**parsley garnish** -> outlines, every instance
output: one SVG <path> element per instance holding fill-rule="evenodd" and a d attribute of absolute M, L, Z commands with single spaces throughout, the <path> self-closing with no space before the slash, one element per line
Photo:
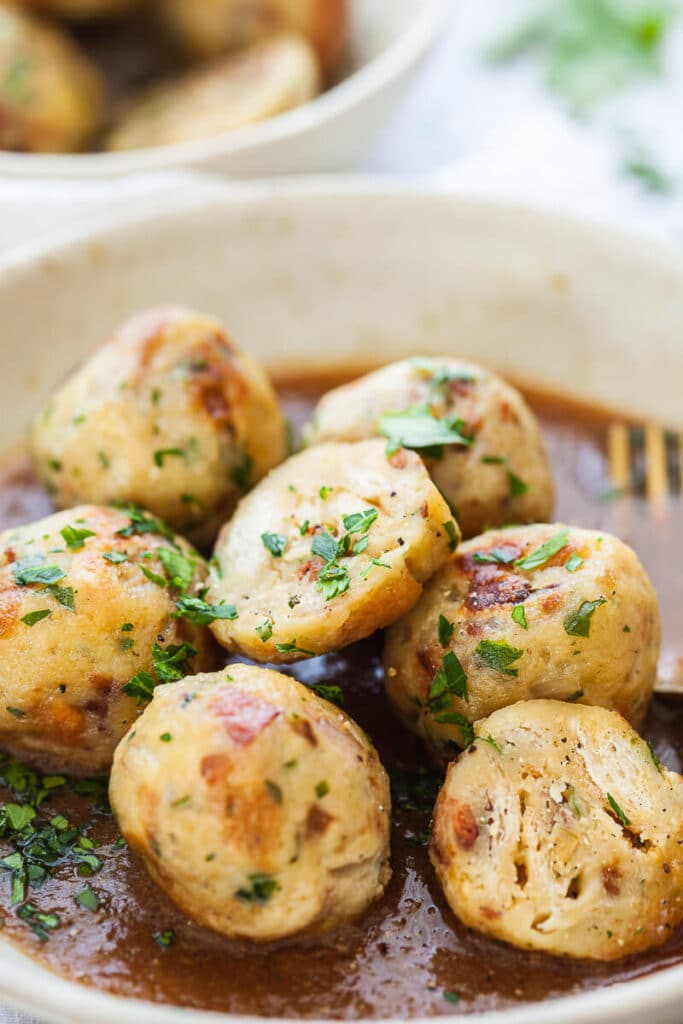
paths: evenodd
<path fill-rule="evenodd" d="M 26 712 L 21 709 L 8 705 L 6 707 L 6 711 L 18 719 L 22 719 L 26 717 Z"/>
<path fill-rule="evenodd" d="M 100 905 L 98 896 L 95 893 L 90 887 L 85 887 L 75 897 L 76 902 L 81 906 L 91 911 L 96 911 Z"/>
<path fill-rule="evenodd" d="M 314 652 L 300 647 L 297 644 L 296 640 L 290 641 L 292 642 L 275 644 L 275 648 L 278 653 L 283 654 L 295 653 L 310 656 L 314 656 Z"/>
<path fill-rule="evenodd" d="M 429 694 L 429 706 L 434 711 L 443 711 L 451 704 L 450 695 L 456 696 L 468 702 L 467 677 L 459 660 L 453 651 L 449 651 L 442 657 L 442 666 L 435 674 Z"/>
<path fill-rule="evenodd" d="M 48 609 L 43 609 L 29 613 L 22 617 L 21 621 L 30 627 L 48 617 L 53 613 Z"/>
<path fill-rule="evenodd" d="M 125 562 L 129 559 L 126 553 L 114 551 L 110 551 L 103 554 L 103 558 L 105 559 L 113 564 L 120 564 Z"/>
<path fill-rule="evenodd" d="M 319 495 L 322 500 L 326 501 L 335 488 L 331 486 L 322 485 L 319 490 Z"/>
<path fill-rule="evenodd" d="M 316 555 L 322 558 L 327 562 L 333 562 L 340 554 L 340 544 L 327 530 L 323 530 L 314 537 L 311 550 L 313 555 Z"/>
<path fill-rule="evenodd" d="M 476 652 L 483 662 L 491 668 L 503 674 L 517 677 L 518 669 L 509 667 L 524 654 L 524 650 L 513 647 L 504 641 L 482 640 L 476 648 Z"/>
<path fill-rule="evenodd" d="M 288 539 L 285 535 L 265 532 L 261 534 L 261 539 L 265 547 L 274 558 L 281 558 L 288 544 Z"/>
<path fill-rule="evenodd" d="M 350 583 L 350 578 L 348 569 L 344 566 L 340 566 L 335 562 L 328 562 L 318 574 L 317 589 L 322 591 L 326 601 L 329 601 L 348 591 Z"/>
<path fill-rule="evenodd" d="M 153 456 L 154 464 L 159 468 L 163 468 L 165 461 L 168 457 L 178 457 L 185 458 L 186 454 L 185 451 L 179 448 L 168 448 L 155 451 Z"/>
<path fill-rule="evenodd" d="M 156 683 L 154 677 L 147 671 L 141 670 L 124 685 L 123 692 L 129 696 L 137 698 L 138 703 L 151 700 Z"/>
<path fill-rule="evenodd" d="M 379 432 L 388 439 L 387 452 L 392 454 L 401 448 L 427 450 L 427 454 L 434 458 L 442 458 L 444 445 L 470 447 L 474 439 L 464 434 L 465 423 L 458 418 L 436 418 L 428 407 L 416 407 L 407 411 L 383 414 L 379 420 Z"/>
<path fill-rule="evenodd" d="M 565 563 L 565 568 L 568 572 L 573 573 L 577 571 L 584 563 L 584 559 L 575 552 L 570 555 L 570 556 Z"/>
<path fill-rule="evenodd" d="M 529 490 L 529 485 L 512 471 L 508 469 L 507 475 L 510 497 L 519 497 L 525 495 Z"/>
<path fill-rule="evenodd" d="M 66 572 L 59 567 L 45 565 L 42 556 L 33 556 L 20 560 L 12 565 L 12 571 L 18 585 L 44 584 L 48 585 L 55 584 L 66 577 Z"/>
<path fill-rule="evenodd" d="M 443 524 L 449 540 L 449 550 L 452 554 L 456 549 L 460 539 L 459 532 L 454 521 L 450 520 Z"/>
<path fill-rule="evenodd" d="M 281 787 L 276 783 L 269 779 L 265 779 L 265 787 L 270 797 L 276 804 L 283 804 L 283 793 Z"/>
<path fill-rule="evenodd" d="M 95 532 L 87 529 L 81 529 L 73 526 L 67 525 L 60 532 L 68 548 L 72 550 L 80 550 L 84 545 L 85 540 L 96 535 Z"/>
<path fill-rule="evenodd" d="M 632 824 L 630 820 L 610 793 L 607 793 L 607 797 L 609 805 L 622 826 L 628 827 Z"/>
<path fill-rule="evenodd" d="M 438 635 L 440 646 L 443 648 L 447 647 L 453 635 L 455 624 L 446 619 L 444 615 L 440 613 L 438 623 Z"/>
<path fill-rule="evenodd" d="M 266 618 L 263 623 L 255 628 L 255 630 L 263 643 L 267 642 L 272 637 L 273 629 L 273 624 L 271 618 Z"/>
<path fill-rule="evenodd" d="M 186 642 L 180 645 L 170 645 L 166 650 L 155 643 L 152 646 L 152 657 L 154 670 L 161 683 L 180 681 L 191 671 L 187 661 L 198 654 L 198 650 Z"/>
<path fill-rule="evenodd" d="M 330 684 L 314 684 L 311 688 L 318 696 L 327 701 L 334 704 L 340 708 L 344 708 L 345 704 L 345 697 L 342 688 L 336 685 Z"/>
<path fill-rule="evenodd" d="M 501 749 L 494 737 L 489 734 L 488 736 L 476 736 L 475 739 L 478 742 L 483 742 L 488 744 L 500 754 L 501 753 Z"/>
<path fill-rule="evenodd" d="M 589 638 L 591 621 L 592 617 L 597 609 L 606 603 L 606 599 L 601 597 L 594 601 L 584 601 L 580 606 L 578 610 L 565 618 L 564 623 L 564 628 L 568 635 Z"/>
<path fill-rule="evenodd" d="M 230 604 L 221 603 L 212 605 L 197 597 L 183 596 L 178 599 L 176 606 L 177 610 L 174 614 L 198 625 L 207 625 L 218 620 L 234 620 L 239 617 L 236 607 Z"/>
<path fill-rule="evenodd" d="M 471 723 L 465 716 L 458 712 L 446 712 L 435 717 L 435 721 L 440 724 L 457 726 L 461 734 L 464 748 L 469 747 L 474 740 L 474 731 Z"/>
<path fill-rule="evenodd" d="M 164 929 L 166 930 L 159 931 L 154 934 L 154 940 L 161 948 L 168 948 L 175 944 L 176 940 L 176 932 L 172 929 Z"/>
<path fill-rule="evenodd" d="M 343 520 L 344 528 L 350 533 L 366 533 L 377 519 L 378 515 L 378 510 L 374 508 L 370 508 L 360 512 L 343 516 Z"/>
<path fill-rule="evenodd" d="M 250 884 L 250 888 L 244 888 L 240 889 L 235 892 L 235 898 L 245 901 L 254 903 L 263 904 L 267 903 L 276 891 L 280 890 L 280 886 L 276 879 L 269 875 L 257 873 L 248 876 L 248 880 Z"/>
<path fill-rule="evenodd" d="M 317 783 L 315 789 L 316 795 L 320 800 L 329 793 L 330 789 L 329 783 L 325 780 L 321 780 L 321 781 Z"/>
<path fill-rule="evenodd" d="M 475 552 L 472 557 L 473 561 L 478 564 L 493 564 L 510 565 L 515 559 L 515 552 L 501 547 L 495 547 L 486 552 Z"/>
<path fill-rule="evenodd" d="M 138 506 L 130 504 L 122 507 L 122 511 L 129 516 L 129 525 L 117 531 L 117 535 L 127 537 L 135 535 L 158 534 L 170 541 L 174 539 L 173 531 L 162 521 L 150 515 Z"/>
<path fill-rule="evenodd" d="M 75 593 L 73 587 L 62 587 L 55 585 L 51 585 L 47 589 L 61 605 L 71 611 L 75 611 Z"/>
<path fill-rule="evenodd" d="M 564 528 L 529 554 L 517 560 L 514 564 L 519 568 L 528 571 L 536 569 L 544 565 L 568 544 L 569 532 L 569 528 Z"/>
<path fill-rule="evenodd" d="M 511 615 L 513 621 L 523 629 L 528 630 L 528 623 L 526 617 L 525 609 L 523 605 L 518 605 L 513 608 Z"/>
<path fill-rule="evenodd" d="M 183 593 L 187 590 L 193 578 L 195 567 L 195 561 L 183 554 L 180 550 L 168 548 L 158 548 L 156 553 L 166 572 L 170 585 Z"/>

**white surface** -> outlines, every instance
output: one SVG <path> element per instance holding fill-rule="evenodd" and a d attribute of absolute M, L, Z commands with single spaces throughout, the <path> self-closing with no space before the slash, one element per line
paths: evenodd
<path fill-rule="evenodd" d="M 81 179 L 108 179 L 115 175 L 158 171 L 179 167 L 209 170 L 235 176 L 267 176 L 296 172 L 336 170 L 352 166 L 385 123 L 425 53 L 441 29 L 450 0 L 349 0 L 351 15 L 351 50 L 352 72 L 337 86 L 312 101 L 284 114 L 222 135 L 169 146 L 116 153 L 50 156 L 0 152 L 0 176 Z"/>
<path fill-rule="evenodd" d="M 440 351 L 474 357 L 535 379 L 654 414 L 668 415 L 682 425 L 678 385 L 683 375 L 683 256 L 676 250 L 518 208 L 476 202 L 361 181 L 342 183 L 319 182 L 248 188 L 238 197 L 229 188 L 222 200 L 213 192 L 199 209 L 199 186 L 187 210 L 179 209 L 47 250 L 34 246 L 0 264 L 0 304 L 8 372 L 0 378 L 5 444 L 19 438 L 34 411 L 64 374 L 122 317 L 144 304 L 173 301 L 204 307 L 225 320 L 236 339 L 269 364 L 313 366 L 366 357 L 384 360 L 410 353 Z M 128 1003 L 70 984 L 42 970 L 10 946 L 0 946 L 0 990 L 6 998 L 60 1024 L 168 1024 L 221 1020 L 215 1016 Z M 679 1024 L 683 985 L 683 967 L 599 992 L 477 1018 L 483 1024 L 640 1024 Z"/>

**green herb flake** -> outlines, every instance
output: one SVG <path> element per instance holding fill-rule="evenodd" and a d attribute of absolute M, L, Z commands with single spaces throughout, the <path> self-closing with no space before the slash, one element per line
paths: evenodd
<path fill-rule="evenodd" d="M 103 554 L 103 558 L 113 564 L 121 564 L 128 561 L 128 557 L 126 553 L 115 551 L 111 551 Z"/>
<path fill-rule="evenodd" d="M 440 614 L 438 622 L 438 635 L 440 646 L 445 649 L 449 644 L 454 632 L 455 624 L 451 622 L 442 614 Z"/>
<path fill-rule="evenodd" d="M 265 643 L 272 637 L 273 629 L 273 624 L 271 618 L 266 618 L 262 624 L 254 628 L 263 643 Z"/>
<path fill-rule="evenodd" d="M 565 563 L 565 568 L 568 572 L 573 573 L 577 571 L 584 563 L 584 559 L 575 552 L 570 555 L 570 556 Z"/>
<path fill-rule="evenodd" d="M 345 529 L 350 533 L 366 533 L 374 523 L 378 516 L 378 510 L 374 508 L 370 508 L 360 512 L 343 516 L 343 524 Z"/>
<path fill-rule="evenodd" d="M 459 532 L 454 521 L 450 520 L 444 523 L 443 525 L 449 540 L 449 551 L 452 553 L 456 551 L 460 538 Z"/>
<path fill-rule="evenodd" d="M 580 700 L 584 695 L 583 689 L 578 689 L 566 698 L 563 698 L 565 702 L 574 703 Z"/>
<path fill-rule="evenodd" d="M 186 642 L 180 645 L 171 645 L 165 649 L 154 643 L 152 647 L 152 658 L 154 670 L 160 682 L 165 683 L 178 681 L 191 673 L 190 659 L 198 654 L 197 649 Z"/>
<path fill-rule="evenodd" d="M 519 568 L 526 571 L 531 571 L 539 568 L 544 565 L 567 546 L 569 538 L 569 528 L 564 528 L 546 542 L 534 550 L 528 555 L 516 560 L 515 565 Z"/>
<path fill-rule="evenodd" d="M 287 643 L 283 643 L 275 644 L 276 651 L 281 654 L 299 654 L 307 656 L 315 656 L 314 652 L 298 646 L 296 639 Z"/>
<path fill-rule="evenodd" d="M 497 546 L 485 552 L 480 551 L 473 554 L 472 559 L 476 564 L 493 564 L 508 565 L 515 561 L 516 556 L 514 550 L 507 549 L 503 547 Z"/>
<path fill-rule="evenodd" d="M 137 698 L 138 703 L 151 700 L 156 683 L 154 677 L 147 671 L 141 670 L 126 683 L 123 688 L 123 692 L 129 696 Z"/>
<path fill-rule="evenodd" d="M 30 627 L 50 616 L 53 613 L 48 609 L 43 609 L 28 613 L 20 619 L 25 624 Z"/>
<path fill-rule="evenodd" d="M 175 615 L 198 625 L 208 625 L 214 621 L 225 620 L 236 620 L 239 616 L 235 606 L 221 602 L 214 606 L 197 597 L 183 596 L 177 602 Z"/>
<path fill-rule="evenodd" d="M 164 929 L 166 930 L 159 931 L 154 934 L 154 941 L 162 948 L 167 949 L 174 945 L 177 939 L 176 932 L 172 929 Z"/>
<path fill-rule="evenodd" d="M 82 907 L 91 911 L 95 911 L 99 908 L 100 902 L 98 897 L 94 891 L 89 887 L 84 887 L 75 897 L 76 902 Z"/>
<path fill-rule="evenodd" d="M 512 471 L 508 470 L 507 475 L 508 485 L 510 496 L 514 498 L 523 496 L 529 492 L 529 485 Z"/>
<path fill-rule="evenodd" d="M 328 794 L 330 790 L 330 786 L 327 780 L 322 780 L 317 783 L 315 788 L 316 796 L 320 799 L 324 798 Z"/>
<path fill-rule="evenodd" d="M 447 1002 L 452 1004 L 456 1004 L 461 1001 L 461 997 L 455 992 L 448 990 L 444 990 L 443 995 L 443 999 Z"/>
<path fill-rule="evenodd" d="M 120 627 L 120 632 L 129 632 L 134 630 L 134 623 L 123 623 Z"/>
<path fill-rule="evenodd" d="M 70 550 L 79 550 L 84 546 L 85 540 L 91 537 L 96 536 L 95 532 L 87 529 L 82 529 L 69 525 L 67 525 L 59 532 Z"/>
<path fill-rule="evenodd" d="M 340 686 L 332 684 L 314 684 L 311 688 L 318 696 L 327 701 L 334 704 L 340 708 L 344 708 L 345 704 L 345 698 L 343 690 Z"/>
<path fill-rule="evenodd" d="M 281 805 L 283 802 L 283 793 L 281 787 L 276 783 L 269 779 L 265 779 L 265 787 L 268 794 L 274 803 Z"/>
<path fill-rule="evenodd" d="M 476 649 L 476 653 L 487 666 L 503 674 L 516 677 L 519 669 L 509 667 L 523 656 L 524 650 L 513 647 L 504 641 L 481 640 Z"/>
<path fill-rule="evenodd" d="M 21 586 L 36 584 L 53 585 L 66 577 L 66 572 L 61 568 L 44 564 L 42 557 L 35 556 L 22 559 L 12 565 L 12 570 L 16 583 Z"/>
<path fill-rule="evenodd" d="M 467 684 L 467 676 L 455 652 L 449 651 L 442 657 L 442 665 L 434 676 L 429 695 L 429 702 L 432 710 L 440 711 L 445 710 L 443 698 L 446 695 L 454 695 L 466 701 L 468 700 Z M 445 707 L 449 705 L 450 701 L 446 700 Z"/>
<path fill-rule="evenodd" d="M 322 485 L 319 490 L 319 496 L 324 502 L 328 499 L 330 495 L 336 488 L 329 486 Z"/>
<path fill-rule="evenodd" d="M 172 741 L 172 734 L 168 732 L 164 732 L 159 736 L 159 740 L 164 743 L 168 743 Z"/>
<path fill-rule="evenodd" d="M 330 601 L 348 591 L 350 584 L 350 577 L 348 569 L 344 566 L 340 566 L 335 562 L 330 562 L 321 569 L 318 575 L 318 579 L 316 585 L 316 589 L 322 592 L 326 601 Z"/>
<path fill-rule="evenodd" d="M 26 718 L 26 712 L 18 708 L 11 706 L 6 706 L 6 711 L 16 718 L 18 719 L 22 719 Z"/>
<path fill-rule="evenodd" d="M 502 753 L 501 749 L 494 737 L 489 734 L 488 736 L 476 736 L 475 739 L 476 742 L 483 742 L 488 744 L 500 754 Z"/>
<path fill-rule="evenodd" d="M 607 799 L 610 807 L 623 827 L 628 827 L 632 824 L 630 820 L 610 793 L 607 793 Z"/>
<path fill-rule="evenodd" d="M 568 635 L 577 637 L 588 638 L 590 634 L 590 630 L 591 620 L 596 610 L 607 603 L 605 598 L 601 597 L 594 601 L 584 601 L 577 611 L 567 616 L 564 621 L 564 629 Z"/>
<path fill-rule="evenodd" d="M 159 534 L 174 543 L 174 535 L 171 529 L 159 519 L 150 515 L 138 506 L 131 504 L 122 506 L 122 511 L 129 516 L 129 524 L 117 531 L 117 536 L 130 537 L 134 535 Z"/>
<path fill-rule="evenodd" d="M 436 716 L 435 721 L 439 724 L 456 726 L 459 730 L 461 734 L 464 748 L 469 747 L 474 740 L 474 731 L 471 723 L 465 716 L 458 712 L 446 712 Z"/>
<path fill-rule="evenodd" d="M 266 904 L 281 887 L 275 878 L 267 874 L 256 873 L 248 876 L 248 880 L 250 884 L 250 888 L 242 888 L 236 891 L 235 898 L 243 901 L 260 904 Z"/>
<path fill-rule="evenodd" d="M 664 775 L 664 766 L 654 750 L 650 743 L 646 743 L 649 753 L 650 757 L 656 769 L 660 775 Z"/>
<path fill-rule="evenodd" d="M 288 539 L 285 535 L 265 532 L 261 534 L 261 539 L 265 548 L 269 551 L 273 558 L 281 558 L 288 544 Z"/>
<path fill-rule="evenodd" d="M 154 451 L 153 460 L 156 467 L 163 468 L 167 458 L 172 457 L 186 458 L 186 453 L 183 449 L 177 448 L 167 448 Z"/>
<path fill-rule="evenodd" d="M 426 454 L 436 458 L 442 457 L 444 446 L 471 447 L 473 438 L 463 433 L 465 426 L 462 420 L 455 418 L 436 418 L 427 406 L 400 412 L 388 413 L 380 417 L 378 425 L 380 434 L 388 439 L 387 452 L 390 456 L 401 448 L 420 450 L 426 450 Z"/>
<path fill-rule="evenodd" d="M 529 629 L 524 606 L 520 604 L 514 607 L 511 614 L 512 619 L 517 625 L 526 630 Z"/>
<path fill-rule="evenodd" d="M 186 592 L 192 581 L 196 565 L 195 561 L 176 549 L 162 547 L 157 549 L 156 554 L 165 569 L 170 585 L 182 593 Z"/>

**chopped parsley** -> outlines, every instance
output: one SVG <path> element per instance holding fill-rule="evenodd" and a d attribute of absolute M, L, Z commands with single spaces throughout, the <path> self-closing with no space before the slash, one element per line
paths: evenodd
<path fill-rule="evenodd" d="M 529 485 L 512 471 L 508 469 L 507 476 L 509 491 L 511 497 L 521 497 L 529 492 Z"/>
<path fill-rule="evenodd" d="M 26 712 L 21 709 L 8 705 L 5 710 L 14 717 L 18 719 L 22 719 L 26 717 Z"/>
<path fill-rule="evenodd" d="M 158 548 L 156 554 L 163 566 L 167 574 L 169 584 L 182 593 L 187 590 L 192 581 L 196 564 L 194 560 L 183 554 L 180 550 L 169 548 Z"/>
<path fill-rule="evenodd" d="M 503 674 L 516 677 L 519 669 L 509 667 L 524 654 L 524 650 L 516 648 L 503 641 L 485 640 L 477 644 L 476 653 L 487 666 Z"/>
<path fill-rule="evenodd" d="M 568 572 L 573 573 L 577 571 L 584 563 L 584 559 L 575 552 L 570 555 L 570 556 L 565 563 L 565 568 Z"/>
<path fill-rule="evenodd" d="M 326 501 L 335 488 L 331 486 L 322 485 L 319 490 L 319 495 L 322 500 Z"/>
<path fill-rule="evenodd" d="M 596 610 L 607 603 L 605 598 L 601 597 L 594 601 L 583 601 L 578 610 L 565 618 L 564 623 L 564 628 L 567 634 L 573 636 L 588 638 L 590 633 L 591 620 Z"/>
<path fill-rule="evenodd" d="M 269 779 L 265 779 L 265 787 L 271 799 L 277 804 L 283 804 L 283 793 L 281 787 L 276 783 Z"/>
<path fill-rule="evenodd" d="M 650 743 L 647 743 L 648 750 L 652 761 L 656 769 L 660 775 L 663 775 L 664 767 Z"/>
<path fill-rule="evenodd" d="M 166 650 L 155 643 L 152 646 L 152 657 L 154 670 L 161 683 L 179 681 L 191 671 L 187 661 L 198 654 L 198 650 L 186 642 L 180 645 L 170 645 Z"/>
<path fill-rule="evenodd" d="M 116 532 L 118 536 L 129 537 L 135 535 L 158 534 L 170 541 L 174 540 L 173 531 L 161 520 L 152 516 L 136 505 L 130 504 L 122 507 L 122 511 L 129 516 L 129 524 Z"/>
<path fill-rule="evenodd" d="M 488 736 L 476 736 L 475 739 L 478 742 L 483 742 L 488 744 L 500 754 L 501 753 L 501 749 L 494 737 L 489 734 Z"/>
<path fill-rule="evenodd" d="M 57 566 L 45 565 L 42 556 L 32 556 L 20 560 L 12 565 L 12 571 L 17 584 L 21 586 L 36 584 L 53 585 L 66 577 L 66 572 Z"/>
<path fill-rule="evenodd" d="M 300 654 L 308 656 L 314 656 L 314 652 L 298 646 L 296 640 L 286 643 L 281 643 L 275 644 L 276 651 L 281 654 Z"/>
<path fill-rule="evenodd" d="M 350 584 L 350 578 L 348 568 L 333 561 L 326 564 L 320 571 L 318 575 L 317 585 L 317 589 L 322 591 L 326 601 L 329 601 L 348 591 Z"/>
<path fill-rule="evenodd" d="M 21 621 L 30 627 L 50 616 L 53 613 L 48 609 L 43 609 L 28 613 L 22 617 Z"/>
<path fill-rule="evenodd" d="M 519 568 L 528 571 L 534 570 L 544 565 L 563 549 L 567 546 L 569 537 L 569 528 L 564 528 L 529 554 L 517 560 L 514 564 Z"/>
<path fill-rule="evenodd" d="M 197 625 L 206 625 L 219 620 L 234 620 L 239 617 L 236 607 L 230 604 L 221 603 L 214 605 L 209 604 L 199 597 L 183 596 L 177 599 L 175 617 L 181 617 Z"/>
<path fill-rule="evenodd" d="M 59 927 L 61 923 L 61 917 L 56 913 L 43 913 L 38 911 L 34 904 L 30 903 L 26 903 L 17 909 L 17 916 L 28 924 L 31 929 L 41 942 L 46 942 L 49 938 L 49 933 Z"/>
<path fill-rule="evenodd" d="M 96 535 L 95 532 L 87 529 L 81 529 L 67 524 L 60 532 L 67 546 L 71 550 L 80 550 L 84 545 L 85 540 Z"/>
<path fill-rule="evenodd" d="M 82 907 L 91 911 L 95 911 L 99 908 L 100 902 L 98 897 L 91 887 L 84 887 L 75 897 L 76 902 Z"/>
<path fill-rule="evenodd" d="M 175 944 L 177 937 L 175 931 L 172 929 L 164 929 L 166 930 L 159 931 L 154 934 L 154 941 L 162 948 L 169 948 Z"/>
<path fill-rule="evenodd" d="M 378 510 L 374 508 L 370 508 L 360 512 L 343 516 L 343 520 L 344 528 L 350 533 L 366 533 L 374 523 L 378 517 Z"/>
<path fill-rule="evenodd" d="M 445 1001 L 453 1004 L 457 1004 L 461 1001 L 461 997 L 455 992 L 448 990 L 443 990 L 443 997 Z"/>
<path fill-rule="evenodd" d="M 159 736 L 160 742 L 168 743 L 172 741 L 172 733 L 166 732 Z"/>
<path fill-rule="evenodd" d="M 628 828 L 631 824 L 630 820 L 610 793 L 607 793 L 607 799 L 610 807 L 616 816 L 621 825 Z"/>
<path fill-rule="evenodd" d="M 62 587 L 55 585 L 51 585 L 47 589 L 61 605 L 71 611 L 75 611 L 75 593 L 73 587 Z"/>
<path fill-rule="evenodd" d="M 453 635 L 455 627 L 454 623 L 447 620 L 443 614 L 440 613 L 438 623 L 438 635 L 440 646 L 443 648 L 447 647 Z"/>
<path fill-rule="evenodd" d="M 104 553 L 102 557 L 113 564 L 121 564 L 127 561 L 128 557 L 126 553 L 114 551 Z"/>
<path fill-rule="evenodd" d="M 379 432 L 388 439 L 387 452 L 391 455 L 401 448 L 423 450 L 433 458 L 442 458 L 444 446 L 454 446 L 471 447 L 473 438 L 464 433 L 465 423 L 460 419 L 452 417 L 437 418 L 427 406 L 414 408 L 403 412 L 385 413 L 379 420 Z"/>
<path fill-rule="evenodd" d="M 313 555 L 316 555 L 329 562 L 336 560 L 339 555 L 343 553 L 340 549 L 340 544 L 327 530 L 323 530 L 314 537 L 311 550 Z"/>
<path fill-rule="evenodd" d="M 508 565 L 515 561 L 515 552 L 501 547 L 495 547 L 486 552 L 475 552 L 472 557 L 473 561 L 478 564 L 495 564 Z"/>
<path fill-rule="evenodd" d="M 465 716 L 458 712 L 446 712 L 436 716 L 435 721 L 439 724 L 456 726 L 460 730 L 464 748 L 469 747 L 474 740 L 474 731 L 471 723 Z"/>
<path fill-rule="evenodd" d="M 376 558 L 372 558 L 370 563 L 366 569 L 361 573 L 360 578 L 364 580 L 367 578 L 374 567 L 378 567 L 386 569 L 390 569 L 391 567 L 389 564 L 385 563 L 380 560 Z"/>
<path fill-rule="evenodd" d="M 451 705 L 451 696 L 456 696 L 468 702 L 467 676 L 459 660 L 453 651 L 449 651 L 442 657 L 442 665 L 435 674 L 429 694 L 428 703 L 432 711 L 444 711 Z"/>
<path fill-rule="evenodd" d="M 316 795 L 320 800 L 324 797 L 329 793 L 330 789 L 329 783 L 325 780 L 321 780 L 321 781 L 317 783 L 315 789 Z"/>
<path fill-rule="evenodd" d="M 288 544 L 288 539 L 285 535 L 265 532 L 261 534 L 261 539 L 265 547 L 274 558 L 281 558 Z"/>
<path fill-rule="evenodd" d="M 456 549 L 460 539 L 458 530 L 454 521 L 450 520 L 443 524 L 445 530 L 449 541 L 449 550 L 452 554 Z"/>
<path fill-rule="evenodd" d="M 273 629 L 273 624 L 271 618 L 266 618 L 263 623 L 255 628 L 255 630 L 263 643 L 267 642 L 272 637 Z"/>
<path fill-rule="evenodd" d="M 183 449 L 177 448 L 168 448 L 155 451 L 153 457 L 154 464 L 159 468 L 163 468 L 166 459 L 170 457 L 177 457 L 186 458 L 186 453 Z"/>
<path fill-rule="evenodd" d="M 513 621 L 523 629 L 528 630 L 528 624 L 524 606 L 520 604 L 514 607 L 511 614 Z"/>
<path fill-rule="evenodd" d="M 241 888 L 235 892 L 235 898 L 243 901 L 260 904 L 266 904 L 271 898 L 281 887 L 275 878 L 269 875 L 260 873 L 256 873 L 248 876 L 248 880 L 250 884 L 250 888 Z"/>
<path fill-rule="evenodd" d="M 314 684 L 311 688 L 318 696 L 327 701 L 334 704 L 340 708 L 344 708 L 345 704 L 345 698 L 343 690 L 340 686 L 332 684 Z"/>

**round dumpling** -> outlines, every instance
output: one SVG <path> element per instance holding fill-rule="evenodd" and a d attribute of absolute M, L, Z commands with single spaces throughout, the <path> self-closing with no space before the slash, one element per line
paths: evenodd
<path fill-rule="evenodd" d="M 518 947 L 569 957 L 613 960 L 664 943 L 683 920 L 683 778 L 663 768 L 651 749 L 617 713 L 605 709 L 543 700 L 514 704 L 477 723 L 475 743 L 452 764 L 434 810 L 431 858 L 450 908 L 466 925 Z"/>
<path fill-rule="evenodd" d="M 316 50 L 326 74 L 334 73 L 339 63 L 346 40 L 348 19 L 347 0 L 191 0 L 161 0 L 160 11 L 166 27 L 179 43 L 192 54 L 205 58 L 219 55 L 229 50 L 243 48 L 274 32 L 287 30 L 300 33 L 308 39 Z"/>
<path fill-rule="evenodd" d="M 553 515 L 554 487 L 549 462 L 539 424 L 519 393 L 504 381 L 480 367 L 454 359 L 409 359 L 390 365 L 327 393 L 320 401 L 307 434 L 308 444 L 333 441 L 353 442 L 383 434 L 393 443 L 419 449 L 438 488 L 454 509 L 464 537 L 471 537 L 490 527 L 513 523 L 546 521 Z"/>
<path fill-rule="evenodd" d="M 20 5 L 39 12 L 67 19 L 85 20 L 122 14 L 141 4 L 142 0 L 13 0 Z"/>
<path fill-rule="evenodd" d="M 155 309 L 132 318 L 69 379 L 34 422 L 31 451 L 38 472 L 59 507 L 68 507 L 80 501 L 142 503 L 177 529 L 202 541 L 211 540 L 221 523 L 230 515 L 241 493 L 285 457 L 288 445 L 286 426 L 271 385 L 262 367 L 232 343 L 217 321 L 188 309 Z"/>
<path fill-rule="evenodd" d="M 21 152 L 45 153 L 74 152 L 84 149 L 92 140 L 100 125 L 103 114 L 103 85 L 98 71 L 76 44 L 58 27 L 31 16 L 8 4 L 0 4 L 0 149 Z"/>
<path fill-rule="evenodd" d="M 168 145 L 222 134 L 286 112 L 313 99 L 320 91 L 319 70 L 315 52 L 303 38 L 293 35 L 283 35 L 268 39 L 235 56 L 230 56 L 208 66 L 190 71 L 178 78 L 151 88 L 133 103 L 110 135 L 107 145 L 112 151 Z"/>
<path fill-rule="evenodd" d="M 156 690 L 151 704 L 116 751 L 109 792 L 124 837 L 144 861 L 152 877 L 193 921 L 228 936 L 264 941 L 302 933 L 320 933 L 359 914 L 382 893 L 389 878 L 390 795 L 387 777 L 368 738 L 346 715 L 293 680 L 271 670 L 235 664 L 219 674 L 201 675 Z"/>
<path fill-rule="evenodd" d="M 472 722 L 516 701 L 544 697 L 614 708 L 636 726 L 643 720 L 654 687 L 660 643 L 660 623 L 656 593 L 634 552 L 612 535 L 554 524 L 494 530 L 463 544 L 455 557 L 429 582 L 415 610 L 387 633 L 385 649 L 385 677 L 388 696 L 403 723 L 423 737 L 434 754 L 449 759 L 453 746 L 468 742 Z"/>
<path fill-rule="evenodd" d="M 206 576 L 206 564 L 187 544 L 139 508 L 123 511 L 85 505 L 0 534 L 0 747 L 47 770 L 78 774 L 97 774 L 109 769 L 115 747 L 138 714 L 138 705 L 150 696 L 155 683 L 181 678 L 189 672 L 216 667 L 216 651 L 208 631 L 177 615 L 186 607 L 191 619 L 201 622 L 222 611 L 205 608 L 200 596 Z"/>
<path fill-rule="evenodd" d="M 395 621 L 417 602 L 424 583 L 456 548 L 459 534 L 447 506 L 432 483 L 418 455 L 402 450 L 388 458 L 383 441 L 370 441 L 356 445 L 328 444 L 305 450 L 278 467 L 241 502 L 235 514 L 219 535 L 211 568 L 210 600 L 234 607 L 235 619 L 218 621 L 212 626 L 219 641 L 228 649 L 261 661 L 286 662 L 326 653 L 359 640 Z"/>

